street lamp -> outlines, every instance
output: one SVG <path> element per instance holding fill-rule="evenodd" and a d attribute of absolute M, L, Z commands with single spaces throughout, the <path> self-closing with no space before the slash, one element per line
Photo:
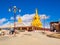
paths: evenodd
<path fill-rule="evenodd" d="M 21 10 L 15 6 L 9 8 L 9 12 L 11 12 L 11 10 L 14 14 L 14 32 L 16 28 L 16 22 L 15 24 L 16 20 L 16 14 L 17 10 L 19 12 L 21 12 Z"/>

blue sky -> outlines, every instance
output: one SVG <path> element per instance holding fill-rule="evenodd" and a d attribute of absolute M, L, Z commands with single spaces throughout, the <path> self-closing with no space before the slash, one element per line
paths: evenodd
<path fill-rule="evenodd" d="M 50 17 L 47 19 L 46 18 L 46 22 L 48 22 L 48 23 L 52 21 L 58 21 L 60 18 L 60 0 L 0 0 L 0 20 L 4 19 L 3 20 L 6 19 L 4 20 L 8 20 L 8 21 L 2 22 L 0 25 L 8 22 L 9 21 L 12 16 L 13 18 L 13 12 L 10 12 L 8 11 L 9 7 L 13 7 L 14 5 L 18 6 L 16 7 L 21 9 L 21 12 L 16 14 L 17 15 L 21 14 L 20 15 L 20 16 L 24 16 L 25 14 L 29 14 L 30 15 L 35 13 L 35 10 L 37 7 L 39 15 L 45 15 Z"/>

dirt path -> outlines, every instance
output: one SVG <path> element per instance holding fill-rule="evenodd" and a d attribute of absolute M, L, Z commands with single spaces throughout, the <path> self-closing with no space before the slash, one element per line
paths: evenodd
<path fill-rule="evenodd" d="M 1 41 L 0 39 L 0 45 L 60 45 L 60 39 L 52 38 L 50 38 L 44 35 L 39 32 L 21 32 L 20 34 L 15 37 L 11 37 L 6 39 L 7 40 L 3 40 Z"/>

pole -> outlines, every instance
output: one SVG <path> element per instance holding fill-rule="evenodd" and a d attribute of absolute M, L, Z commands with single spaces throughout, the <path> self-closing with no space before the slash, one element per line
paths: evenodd
<path fill-rule="evenodd" d="M 14 32 L 16 29 L 16 13 L 14 13 Z"/>
<path fill-rule="evenodd" d="M 43 34 L 45 34 L 45 15 L 44 18 L 44 30 Z"/>
<path fill-rule="evenodd" d="M 14 33 L 16 29 L 16 13 L 17 9 L 15 5 L 13 9 L 14 13 Z"/>

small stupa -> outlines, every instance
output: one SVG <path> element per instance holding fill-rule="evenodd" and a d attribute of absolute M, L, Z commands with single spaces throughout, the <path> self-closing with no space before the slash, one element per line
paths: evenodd
<path fill-rule="evenodd" d="M 32 26 L 41 27 L 42 28 L 43 27 L 41 22 L 40 17 L 38 14 L 38 10 L 36 8 L 36 11 L 35 16 L 34 16 L 31 24 Z"/>
<path fill-rule="evenodd" d="M 21 24 L 22 20 L 19 16 L 18 21 L 19 24 L 20 22 Z"/>
<path fill-rule="evenodd" d="M 16 24 L 17 27 L 21 26 L 25 26 L 24 25 L 21 18 L 19 17 Z"/>

